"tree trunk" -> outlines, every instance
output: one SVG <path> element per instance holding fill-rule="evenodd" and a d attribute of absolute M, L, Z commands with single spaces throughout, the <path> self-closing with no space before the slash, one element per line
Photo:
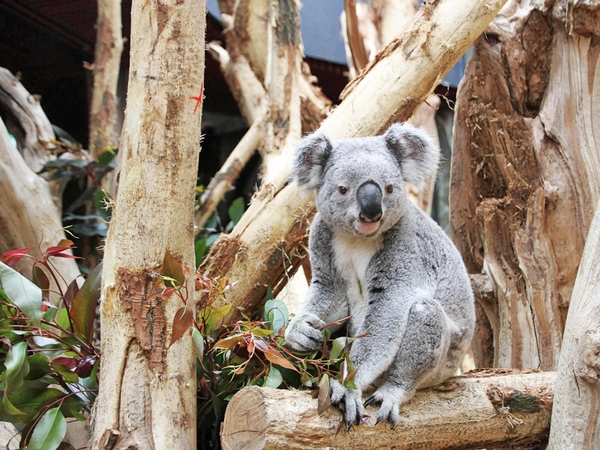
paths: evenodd
<path fill-rule="evenodd" d="M 97 0 L 98 14 L 96 43 L 94 63 L 92 67 L 93 75 L 93 89 L 90 110 L 89 133 L 89 149 L 91 157 L 96 157 L 103 151 L 117 144 L 118 139 L 116 127 L 118 101 L 117 96 L 117 87 L 120 69 L 121 55 L 123 46 L 121 16 L 121 0 Z"/>
<path fill-rule="evenodd" d="M 56 195 L 56 185 L 49 183 L 40 176 L 36 174 L 50 158 L 49 152 L 54 135 L 52 128 L 36 97 L 30 94 L 8 70 L 0 68 L 0 107 L 3 111 L 11 131 L 17 142 L 18 150 L 11 141 L 5 123 L 0 119 L 0 200 L 0 254 L 13 249 L 28 247 L 33 247 L 32 254 L 39 256 L 50 246 L 57 245 L 59 241 L 66 238 L 62 224 L 60 201 Z M 56 258 L 52 260 L 65 282 L 61 290 L 81 274 L 74 259 Z M 26 276 L 31 278 L 32 265 L 24 262 L 23 266 L 16 267 Z"/>
<path fill-rule="evenodd" d="M 600 208 L 597 204 L 595 216 L 591 225 L 577 277 L 569 310 L 558 368 L 556 387 L 556 402 L 553 410 L 549 449 L 563 450 L 567 449 L 600 448 L 600 305 L 598 301 L 600 297 Z"/>
<path fill-rule="evenodd" d="M 478 1 L 461 2 L 443 0 L 423 6 L 410 27 L 405 28 L 404 32 L 377 56 L 374 63 L 368 66 L 361 76 L 347 87 L 344 100 L 323 123 L 319 130 L 334 139 L 372 135 L 386 128 L 390 122 L 406 120 L 420 103 L 430 94 L 443 76 L 455 63 L 491 20 L 503 4 L 503 0 L 482 2 Z M 272 286 L 275 296 L 299 264 L 301 254 L 295 249 L 305 243 L 307 226 L 314 213 L 313 197 L 304 195 L 296 185 L 272 185 L 262 188 L 257 194 L 251 206 L 230 235 L 223 236 L 215 244 L 200 270 L 210 277 L 224 276 L 237 283 L 228 293 L 228 298 L 234 305 L 227 320 L 238 318 L 243 311 L 250 312 L 264 300 L 267 287 Z"/>
<path fill-rule="evenodd" d="M 535 373 L 499 375 L 492 373 L 453 378 L 439 387 L 418 391 L 411 401 L 402 406 L 400 419 L 392 431 L 387 422 L 375 426 L 378 406 L 368 406 L 365 412 L 368 417 L 365 423 L 354 427 L 350 432 L 338 431 L 343 424 L 339 410 L 332 406 L 320 416 L 317 411 L 318 401 L 308 392 L 252 387 L 243 389 L 233 397 L 226 411 L 221 436 L 223 449 L 340 449 L 363 448 L 426 449 L 449 449 L 512 448 L 546 442 L 550 421 L 555 373 Z"/>
<path fill-rule="evenodd" d="M 485 273 L 491 278 L 497 301 L 482 303 L 488 319 L 482 325 L 490 328 L 494 338 L 494 354 L 486 357 L 499 367 L 530 367 L 552 370 L 558 361 L 567 309 L 593 210 L 600 193 L 599 153 L 600 141 L 594 126 L 600 119 L 597 97 L 600 84 L 600 71 L 598 21 L 585 19 L 599 16 L 600 4 L 558 0 L 551 2 L 511 2 L 478 40 L 458 94 L 451 187 L 451 220 L 454 238 L 471 273 Z M 484 355 L 488 348 L 480 348 L 475 354 Z M 474 345 L 486 344 L 486 340 L 475 340 Z"/>
<path fill-rule="evenodd" d="M 193 207 L 201 129 L 201 108 L 204 64 L 205 2 L 164 2 L 159 5 L 154 2 L 133 1 L 132 13 L 131 61 L 126 116 L 122 138 L 120 179 L 105 251 L 101 308 L 102 344 L 102 361 L 99 379 L 100 391 L 95 404 L 92 448 L 196 449 L 196 377 L 191 338 L 186 334 L 171 344 L 175 313 L 194 297 Z M 166 290 L 162 276 L 169 276 L 183 282 L 180 290 Z"/>

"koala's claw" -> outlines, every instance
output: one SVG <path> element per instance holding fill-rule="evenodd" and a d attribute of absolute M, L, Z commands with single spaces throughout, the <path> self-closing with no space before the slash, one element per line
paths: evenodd
<path fill-rule="evenodd" d="M 336 380 L 331 380 L 330 384 L 331 392 L 330 396 L 332 404 L 337 405 L 342 409 L 344 420 L 346 424 L 346 431 L 350 430 L 353 424 L 360 425 L 363 419 L 363 406 L 361 400 L 361 394 L 358 390 L 345 387 Z"/>
<path fill-rule="evenodd" d="M 366 407 L 372 404 L 377 402 L 378 401 L 376 397 L 373 395 L 372 395 L 365 401 L 363 406 Z"/>
<path fill-rule="evenodd" d="M 381 406 L 378 412 L 377 417 L 375 424 L 376 425 L 383 421 L 387 420 L 390 424 L 390 428 L 393 430 L 399 418 L 399 408 L 400 402 L 398 402 L 382 397 L 380 393 L 376 392 L 367 399 L 364 403 L 365 407 L 372 404 L 377 403 L 381 403 Z"/>

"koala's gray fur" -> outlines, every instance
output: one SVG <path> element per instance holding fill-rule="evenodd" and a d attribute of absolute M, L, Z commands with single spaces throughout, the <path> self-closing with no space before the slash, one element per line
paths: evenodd
<path fill-rule="evenodd" d="M 323 134 L 313 134 L 301 140 L 296 151 L 294 177 L 299 184 L 317 192 L 317 213 L 311 227 L 309 240 L 312 282 L 301 310 L 290 323 L 285 334 L 286 341 L 296 350 L 314 350 L 323 345 L 322 327 L 352 315 L 348 324 L 350 335 L 359 337 L 352 343 L 350 358 L 357 372 L 354 381 L 356 389 L 347 388 L 334 380 L 331 385 L 332 403 L 341 405 L 347 425 L 358 424 L 363 414 L 362 392 L 373 383 L 378 387 L 364 404 L 380 403 L 377 421 L 388 420 L 393 427 L 399 417 L 399 406 L 410 398 L 417 389 L 438 384 L 456 373 L 461 358 L 470 345 L 475 322 L 474 301 L 469 279 L 459 252 L 435 222 L 407 199 L 404 180 L 420 186 L 424 177 L 436 170 L 436 144 L 423 132 L 409 125 L 394 124 L 382 136 L 331 141 Z M 333 325 L 332 332 L 341 326 Z"/>

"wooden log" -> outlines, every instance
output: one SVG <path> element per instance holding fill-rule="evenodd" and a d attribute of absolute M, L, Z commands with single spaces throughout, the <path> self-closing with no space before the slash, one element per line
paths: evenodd
<path fill-rule="evenodd" d="M 377 57 L 346 90 L 345 99 L 322 124 L 319 130 L 333 139 L 373 135 L 384 129 L 391 121 L 403 121 L 409 118 L 421 102 L 430 94 L 440 81 L 487 25 L 504 4 L 504 0 L 470 1 L 441 0 L 433 4 L 424 5 L 410 25 L 387 47 Z M 251 311 L 265 299 L 267 287 L 272 286 L 275 296 L 300 263 L 298 247 L 306 242 L 306 228 L 315 211 L 313 198 L 302 194 L 298 186 L 270 184 L 259 191 L 252 204 L 232 232 L 217 241 L 200 269 L 208 277 L 223 276 L 238 283 L 227 294 L 234 306 L 226 320 L 236 320 L 244 310 Z M 204 299 L 199 298 L 199 308 L 203 307 Z"/>
<path fill-rule="evenodd" d="M 320 416 L 317 412 L 317 401 L 309 392 L 252 387 L 243 389 L 233 397 L 226 411 L 221 436 L 223 449 L 340 449 L 363 448 L 428 449 L 512 448 L 545 441 L 549 430 L 555 372 L 532 372 L 504 371 L 484 371 L 467 376 L 454 378 L 437 387 L 418 391 L 411 401 L 402 406 L 400 419 L 392 431 L 387 423 L 375 424 L 377 406 L 366 407 L 367 419 L 365 423 L 353 427 L 350 432 L 337 431 L 341 423 L 340 411 L 331 407 Z"/>

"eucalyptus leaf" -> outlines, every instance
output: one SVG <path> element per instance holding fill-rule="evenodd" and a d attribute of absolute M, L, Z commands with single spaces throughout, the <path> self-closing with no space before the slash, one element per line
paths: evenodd
<path fill-rule="evenodd" d="M 281 372 L 275 367 L 271 366 L 269 370 L 269 374 L 266 379 L 264 385 L 265 387 L 278 388 L 281 384 L 283 382 L 283 378 Z"/>
<path fill-rule="evenodd" d="M 280 300 L 275 299 L 266 301 L 264 310 L 263 319 L 266 323 L 268 328 L 274 330 L 274 334 L 278 334 L 281 329 L 286 327 L 289 319 L 289 311 L 285 303 Z"/>

